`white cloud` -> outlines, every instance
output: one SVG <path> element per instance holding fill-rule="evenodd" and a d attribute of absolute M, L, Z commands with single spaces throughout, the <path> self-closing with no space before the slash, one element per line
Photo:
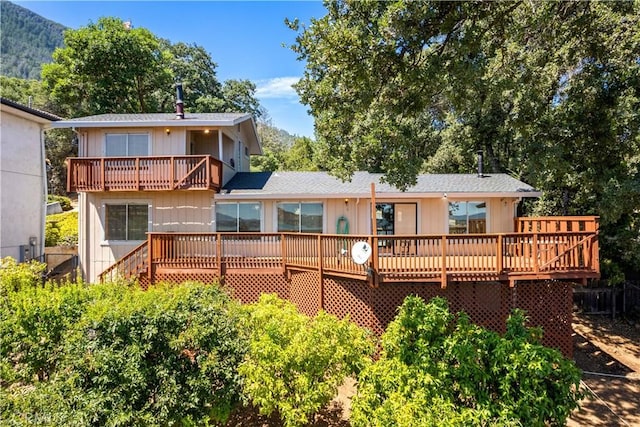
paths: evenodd
<path fill-rule="evenodd" d="M 257 82 L 256 97 L 261 99 L 270 98 L 288 98 L 297 97 L 297 94 L 293 88 L 292 85 L 296 83 L 300 80 L 300 77 L 278 77 L 273 79 Z"/>

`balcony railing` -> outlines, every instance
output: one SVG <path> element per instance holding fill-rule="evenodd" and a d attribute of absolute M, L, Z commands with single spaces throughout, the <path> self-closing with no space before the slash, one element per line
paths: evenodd
<path fill-rule="evenodd" d="M 138 191 L 197 190 L 220 190 L 222 183 L 222 164 L 219 160 L 207 155 L 192 155 L 188 156 L 117 157 L 83 158 L 68 158 L 68 170 L 67 191 L 72 192 Z"/>
<path fill-rule="evenodd" d="M 439 282 L 444 287 L 450 281 L 507 281 L 512 284 L 521 280 L 568 279 L 582 281 L 599 276 L 597 217 L 584 217 L 579 220 L 585 225 L 574 231 L 528 231 L 513 233 L 454 235 L 421 235 L 399 236 L 303 234 L 295 233 L 149 233 L 146 245 L 133 252 L 102 275 L 102 279 L 109 277 L 116 271 L 131 276 L 121 264 L 140 257 L 133 254 L 144 250 L 145 265 L 141 266 L 140 260 L 133 263 L 139 271 L 147 272 L 149 282 L 154 283 L 155 274 L 209 270 L 220 276 L 229 270 L 249 272 L 300 270 L 316 271 L 323 275 L 332 275 L 369 281 L 374 285 L 380 281 L 391 282 Z M 356 264 L 351 257 L 351 247 L 360 240 L 371 244 L 372 255 L 365 265 Z"/>

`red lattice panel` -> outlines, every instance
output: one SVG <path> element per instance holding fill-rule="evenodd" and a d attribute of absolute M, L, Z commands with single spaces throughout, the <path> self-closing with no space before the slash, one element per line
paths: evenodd
<path fill-rule="evenodd" d="M 297 306 L 299 311 L 309 316 L 315 316 L 321 308 L 320 299 L 320 277 L 318 272 L 299 271 L 301 272 L 291 272 L 290 289 L 290 295 L 289 299 Z"/>
<path fill-rule="evenodd" d="M 557 348 L 568 358 L 573 358 L 573 345 L 571 319 L 572 313 L 572 283 L 547 281 L 545 282 L 534 282 L 518 283 L 513 290 L 513 304 L 524 310 L 529 318 L 529 326 L 541 326 L 543 330 L 543 345 L 550 347 Z"/>
<path fill-rule="evenodd" d="M 175 284 L 179 284 L 188 281 L 195 281 L 200 282 L 207 284 L 219 283 L 219 279 L 217 274 L 212 273 L 190 272 L 186 270 L 182 272 L 172 273 L 156 273 L 154 280 L 155 283 L 163 282 Z"/>
<path fill-rule="evenodd" d="M 499 333 L 504 333 L 506 329 L 506 320 L 510 311 L 510 295 L 508 291 L 508 285 L 495 282 L 458 282 L 449 284 L 442 294 L 449 302 L 450 313 L 455 313 L 463 311 L 468 315 L 473 323 Z"/>
<path fill-rule="evenodd" d="M 362 327 L 371 329 L 372 314 L 371 307 L 372 290 L 367 281 L 352 280 L 326 277 L 324 281 L 324 309 L 326 312 L 334 315 L 341 319 L 348 315 L 353 322 Z"/>
<path fill-rule="evenodd" d="M 261 294 L 266 293 L 276 293 L 280 299 L 290 299 L 289 284 L 286 277 L 283 273 L 266 273 L 258 274 L 254 273 L 248 274 L 235 273 L 225 275 L 223 282 L 224 287 L 230 294 L 233 298 L 238 300 L 245 304 L 257 302 Z"/>
<path fill-rule="evenodd" d="M 428 302 L 432 298 L 438 295 L 442 295 L 442 291 L 439 285 L 434 283 L 418 284 L 404 283 L 400 284 L 396 283 L 383 283 L 377 288 L 373 289 L 372 308 L 372 319 L 371 328 L 375 333 L 379 335 L 383 333 L 387 325 L 393 320 L 397 313 L 397 309 L 401 306 L 405 298 L 410 295 L 416 295 Z"/>

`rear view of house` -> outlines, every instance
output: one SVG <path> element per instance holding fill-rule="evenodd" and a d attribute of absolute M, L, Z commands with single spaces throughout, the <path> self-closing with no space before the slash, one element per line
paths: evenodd
<path fill-rule="evenodd" d="M 343 182 L 324 172 L 250 172 L 250 156 L 262 154 L 253 118 L 248 114 L 184 113 L 179 103 L 176 114 L 109 114 L 58 121 L 52 126 L 73 128 L 79 139 L 79 157 L 68 159 L 68 190 L 79 193 L 79 262 L 85 278 L 91 282 L 120 276 L 137 278 L 144 287 L 159 281 L 201 280 L 206 282 L 223 280 L 243 302 L 255 301 L 261 292 L 274 292 L 297 303 L 302 311 L 312 315 L 320 308 L 340 316 L 348 314 L 357 322 L 376 331 L 383 329 L 406 294 L 448 296 L 455 310 L 464 309 L 479 323 L 500 329 L 512 307 L 530 308 L 535 323 L 550 329 L 550 343 L 570 354 L 570 286 L 563 282 L 550 286 L 546 281 L 585 281 L 599 276 L 597 233 L 598 225 L 596 217 L 517 218 L 517 206 L 524 198 L 541 196 L 533 187 L 505 174 L 483 174 L 480 159 L 478 174 L 420 175 L 416 184 L 403 192 L 381 181 L 381 175 L 357 171 L 350 182 Z"/>

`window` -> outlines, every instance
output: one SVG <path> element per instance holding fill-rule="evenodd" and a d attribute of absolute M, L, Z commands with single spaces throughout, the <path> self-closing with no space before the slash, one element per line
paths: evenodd
<path fill-rule="evenodd" d="M 216 203 L 216 230 L 219 232 L 261 232 L 261 203 L 250 202 L 252 203 Z"/>
<path fill-rule="evenodd" d="M 105 239 L 109 241 L 113 240 L 120 241 L 128 241 L 145 240 L 148 229 L 149 213 L 149 206 L 145 204 L 105 204 Z"/>
<path fill-rule="evenodd" d="M 463 234 L 486 233 L 487 214 L 486 203 L 479 201 L 464 201 L 460 202 L 449 202 L 449 234 Z"/>
<path fill-rule="evenodd" d="M 148 149 L 149 135 L 145 133 L 140 134 L 106 134 L 105 145 L 105 155 L 108 157 L 123 157 L 128 156 L 135 157 L 148 155 Z"/>
<path fill-rule="evenodd" d="M 277 203 L 278 232 L 285 232 L 323 233 L 323 207 L 322 203 L 312 202 L 298 202 L 288 203 Z"/>

